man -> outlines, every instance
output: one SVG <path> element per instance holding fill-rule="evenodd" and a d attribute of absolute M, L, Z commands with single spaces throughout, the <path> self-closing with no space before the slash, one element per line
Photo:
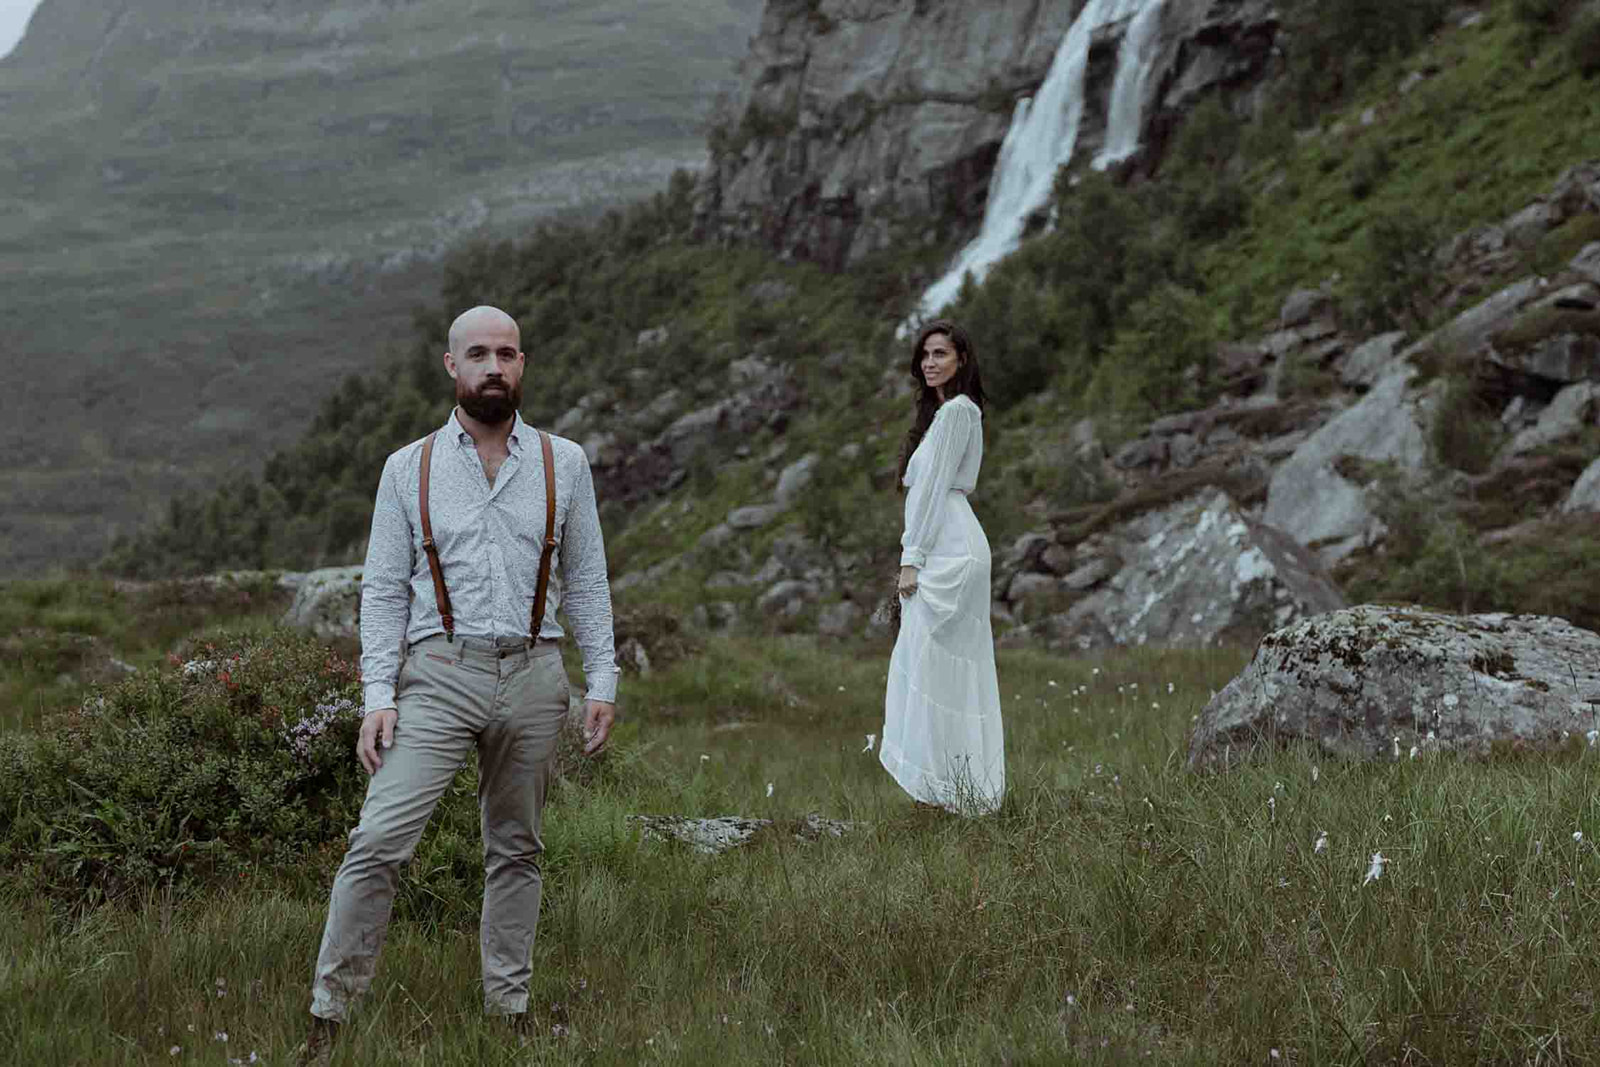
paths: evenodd
<path fill-rule="evenodd" d="M 560 564 L 535 632 L 529 616 L 538 598 L 547 519 L 545 456 L 540 435 L 517 415 L 526 361 L 516 321 L 499 309 L 476 306 L 451 325 L 444 365 L 455 382 L 457 407 L 441 431 L 389 455 L 379 482 L 364 572 L 360 621 L 365 708 L 356 754 L 371 777 L 358 824 L 333 887 L 313 985 L 312 1025 L 301 1063 L 324 1063 L 353 1002 L 371 983 L 401 868 L 410 858 L 434 807 L 469 751 L 476 748 L 486 874 L 480 933 L 485 1011 L 520 1022 L 527 1009 L 530 963 L 540 903 L 541 811 L 570 692 L 558 648 L 557 608 L 563 604 L 581 650 L 588 687 L 585 727 L 586 755 L 604 747 L 614 721 L 616 676 L 609 586 L 591 473 L 583 450 L 571 441 L 552 437 L 556 537 L 549 566 Z M 428 476 L 428 513 L 422 513 L 419 488 Z M 428 549 L 437 551 L 437 576 Z"/>

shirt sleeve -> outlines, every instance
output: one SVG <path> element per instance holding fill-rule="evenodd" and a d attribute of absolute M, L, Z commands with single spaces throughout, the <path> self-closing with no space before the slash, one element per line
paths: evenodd
<path fill-rule="evenodd" d="M 384 466 L 376 496 L 366 558 L 362 573 L 360 629 L 365 712 L 395 707 L 395 692 L 400 660 L 400 650 L 409 623 L 410 583 L 414 564 L 411 526 L 399 496 L 396 456 L 391 456 Z"/>
<path fill-rule="evenodd" d="M 588 700 L 616 702 L 618 673 L 615 657 L 613 616 L 602 530 L 599 522 L 592 474 L 586 457 L 579 453 L 576 458 L 579 467 L 561 536 L 561 558 L 563 581 L 562 604 L 582 655 Z"/>
<path fill-rule="evenodd" d="M 944 511 L 944 498 L 951 488 L 972 436 L 979 428 L 979 414 L 969 403 L 947 403 L 940 409 L 919 448 L 925 451 L 925 459 L 920 463 L 916 482 L 909 487 L 905 505 L 905 523 L 902 539 L 902 565 L 923 568 L 929 552 L 937 540 Z"/>

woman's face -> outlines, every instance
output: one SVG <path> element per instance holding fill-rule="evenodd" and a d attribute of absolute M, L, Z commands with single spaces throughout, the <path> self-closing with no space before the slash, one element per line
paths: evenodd
<path fill-rule="evenodd" d="M 932 333 L 925 341 L 920 365 L 925 383 L 929 388 L 942 391 L 942 387 L 956 375 L 960 368 L 960 358 L 954 345 L 949 336 L 943 333 Z"/>

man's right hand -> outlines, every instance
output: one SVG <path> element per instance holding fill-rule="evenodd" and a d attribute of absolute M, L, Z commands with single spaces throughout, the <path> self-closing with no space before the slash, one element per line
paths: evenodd
<path fill-rule="evenodd" d="M 381 742 L 381 748 L 388 749 L 392 747 L 394 731 L 398 717 L 396 708 L 373 710 L 366 714 L 362 722 L 356 749 L 360 761 L 369 775 L 374 774 L 383 764 L 378 750 Z"/>

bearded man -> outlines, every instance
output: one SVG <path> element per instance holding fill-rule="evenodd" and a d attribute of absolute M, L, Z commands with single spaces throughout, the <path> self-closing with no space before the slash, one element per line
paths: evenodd
<path fill-rule="evenodd" d="M 579 445 L 535 431 L 518 415 L 525 362 L 517 323 L 502 310 L 481 306 L 462 313 L 451 327 L 443 365 L 455 383 L 457 406 L 442 429 L 389 455 L 379 482 L 363 576 L 360 624 L 365 708 L 356 754 L 371 777 L 359 821 L 334 883 L 313 982 L 311 1031 L 300 1062 L 327 1063 L 341 1023 L 372 980 L 402 866 L 409 860 L 438 800 L 470 750 L 478 752 L 480 809 L 486 871 L 480 933 L 485 1011 L 521 1023 L 527 1009 L 533 947 L 541 897 L 541 815 L 556 745 L 568 711 L 568 682 L 559 651 L 558 607 L 564 606 L 581 651 L 588 688 L 585 722 L 586 755 L 604 747 L 614 720 L 617 677 L 609 586 L 591 471 Z M 550 564 L 559 564 L 559 577 L 545 586 Z"/>

